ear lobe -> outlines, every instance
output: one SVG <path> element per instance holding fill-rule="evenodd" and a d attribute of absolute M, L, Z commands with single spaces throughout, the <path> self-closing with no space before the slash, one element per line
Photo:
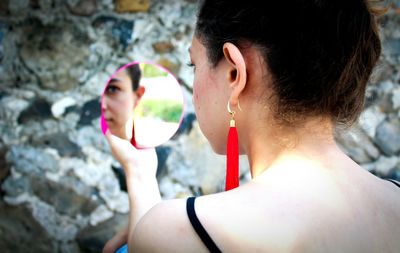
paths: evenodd
<path fill-rule="evenodd" d="M 135 92 L 134 92 L 137 98 L 136 99 L 134 105 L 134 109 L 137 106 L 145 92 L 145 87 L 143 86 L 139 86 Z"/>
<path fill-rule="evenodd" d="M 145 87 L 143 86 L 139 86 L 137 90 L 135 92 L 139 100 L 144 94 L 145 92 Z"/>
<path fill-rule="evenodd" d="M 227 73 L 228 77 L 228 80 L 230 84 L 230 88 L 232 88 L 232 90 L 229 101 L 231 105 L 236 106 L 239 96 L 244 89 L 247 82 L 246 63 L 243 55 L 237 46 L 232 43 L 228 42 L 223 44 L 223 50 L 224 56 L 230 66 L 229 72 Z"/>

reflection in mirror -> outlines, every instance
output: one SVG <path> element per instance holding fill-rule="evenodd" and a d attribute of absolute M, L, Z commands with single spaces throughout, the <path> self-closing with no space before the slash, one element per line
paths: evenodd
<path fill-rule="evenodd" d="M 163 68 L 153 64 L 132 62 L 126 65 L 117 70 L 110 78 L 104 90 L 101 103 L 102 114 L 101 117 L 101 126 L 103 134 L 109 129 L 111 133 L 121 138 L 129 140 L 136 148 L 145 148 L 154 147 L 162 144 L 172 137 L 179 127 L 183 113 L 183 95 L 179 84 L 175 77 Z"/>

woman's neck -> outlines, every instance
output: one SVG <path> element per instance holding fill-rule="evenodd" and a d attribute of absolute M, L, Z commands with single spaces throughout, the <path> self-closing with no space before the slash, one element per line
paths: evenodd
<path fill-rule="evenodd" d="M 255 127 L 240 139 L 244 139 L 243 147 L 248 157 L 252 178 L 256 178 L 267 170 L 278 169 L 284 174 L 284 170 L 290 170 L 294 167 L 305 167 L 310 166 L 323 168 L 325 163 L 340 156 L 343 157 L 343 154 L 336 144 L 333 137 L 333 125 L 327 120 L 309 120 L 300 128 L 278 128 L 270 129 Z"/>

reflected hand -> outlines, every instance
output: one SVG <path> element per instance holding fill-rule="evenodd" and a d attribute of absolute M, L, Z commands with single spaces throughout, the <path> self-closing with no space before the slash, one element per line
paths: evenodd
<path fill-rule="evenodd" d="M 107 242 L 104 247 L 102 253 L 113 253 L 124 244 L 127 243 L 128 237 L 128 229 L 126 228 L 116 234 L 113 238 L 108 241 Z"/>
<path fill-rule="evenodd" d="M 113 155 L 118 161 L 124 169 L 126 175 L 139 176 L 148 176 L 155 177 L 158 163 L 157 156 L 154 148 L 141 149 L 137 149 L 127 140 L 123 139 L 111 134 L 109 128 L 106 132 L 106 138 L 111 149 Z"/>

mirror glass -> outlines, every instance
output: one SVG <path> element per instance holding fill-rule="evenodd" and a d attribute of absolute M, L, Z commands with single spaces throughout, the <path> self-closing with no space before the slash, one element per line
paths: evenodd
<path fill-rule="evenodd" d="M 162 144 L 171 138 L 179 128 L 183 115 L 183 94 L 180 86 L 176 78 L 170 73 L 159 65 L 147 63 L 132 62 L 125 65 L 118 69 L 109 79 L 104 89 L 101 99 L 101 117 L 100 122 L 103 135 L 109 128 L 111 133 L 121 138 L 128 140 L 137 148 L 148 148 L 157 146 Z"/>

